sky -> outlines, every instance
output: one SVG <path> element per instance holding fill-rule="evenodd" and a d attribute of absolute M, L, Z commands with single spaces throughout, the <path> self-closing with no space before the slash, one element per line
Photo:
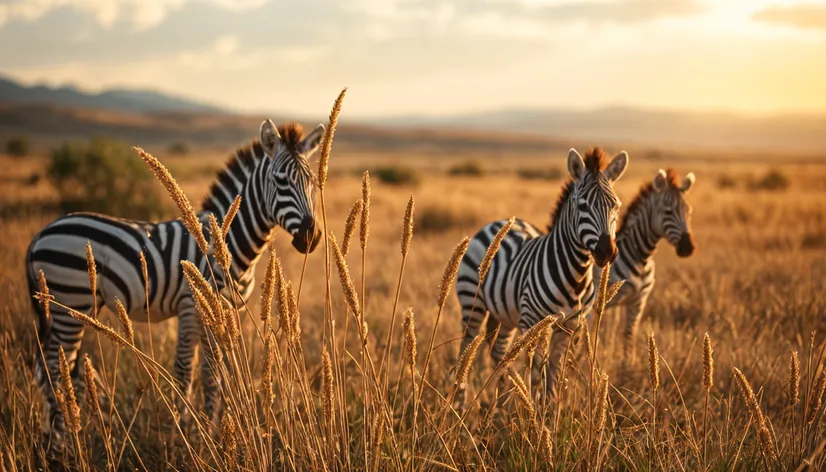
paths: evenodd
<path fill-rule="evenodd" d="M 630 106 L 661 109 L 729 111 L 749 115 L 826 112 L 826 0 L 191 0 L 0 0 L 0 73 L 25 83 L 71 84 L 90 91 L 112 88 L 148 88 L 192 98 L 243 112 L 272 112 L 325 116 L 342 86 L 349 87 L 342 116 L 368 118 L 411 115 L 452 115 L 510 108 L 556 108 L 595 109 L 608 106 Z"/>

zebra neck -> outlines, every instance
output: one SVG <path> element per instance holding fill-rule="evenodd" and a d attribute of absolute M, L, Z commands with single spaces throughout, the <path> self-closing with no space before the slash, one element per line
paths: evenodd
<path fill-rule="evenodd" d="M 651 227 L 651 219 L 650 215 L 654 213 L 648 209 L 648 204 L 642 206 L 632 215 L 628 215 L 625 223 L 622 228 L 618 231 L 617 240 L 618 253 L 622 255 L 622 260 L 628 263 L 632 263 L 640 268 L 645 266 L 653 255 L 661 236 L 655 233 Z"/>
<path fill-rule="evenodd" d="M 232 276 L 238 281 L 242 282 L 251 276 L 256 264 L 268 242 L 275 223 L 265 216 L 265 212 L 260 202 L 264 200 L 263 188 L 255 185 L 256 179 L 250 179 L 244 187 L 241 194 L 242 198 L 240 207 L 230 226 L 226 239 L 229 251 L 232 257 Z M 219 219 L 223 222 L 223 214 Z"/>
<path fill-rule="evenodd" d="M 559 262 L 563 256 L 567 264 L 571 269 L 575 269 L 574 277 L 578 283 L 591 275 L 589 269 L 592 262 L 589 250 L 581 241 L 577 234 L 577 225 L 576 220 L 577 210 L 574 204 L 565 203 L 561 214 L 565 216 L 563 220 L 553 228 L 546 237 L 547 250 L 549 258 L 556 258 Z"/>

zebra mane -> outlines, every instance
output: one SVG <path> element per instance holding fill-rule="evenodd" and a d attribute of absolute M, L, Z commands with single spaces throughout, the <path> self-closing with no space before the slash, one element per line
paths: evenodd
<path fill-rule="evenodd" d="M 244 185 L 252 172 L 266 155 L 258 139 L 254 139 L 251 143 L 238 149 L 227 160 L 224 166 L 218 173 L 202 203 L 202 210 L 222 214 L 231 204 L 233 199 L 240 194 Z M 287 147 L 291 154 L 297 156 L 299 152 L 299 146 L 303 138 L 303 128 L 299 123 L 289 122 L 279 126 L 280 142 Z"/>
<path fill-rule="evenodd" d="M 638 193 L 631 202 L 619 223 L 618 232 L 624 228 L 628 218 L 636 212 L 642 205 L 646 198 L 654 192 L 653 187 L 653 180 L 642 185 Z M 672 168 L 666 169 L 666 179 L 669 186 L 674 189 L 680 189 L 680 181 L 679 174 Z"/>
<path fill-rule="evenodd" d="M 606 165 L 604 152 L 601 148 L 595 147 L 590 149 L 586 154 L 584 161 L 587 170 L 596 176 L 603 170 Z M 574 179 L 569 179 L 563 186 L 562 190 L 557 200 L 556 206 L 551 215 L 551 220 L 547 227 L 548 233 L 552 230 L 559 219 L 563 207 L 570 195 L 574 187 Z"/>

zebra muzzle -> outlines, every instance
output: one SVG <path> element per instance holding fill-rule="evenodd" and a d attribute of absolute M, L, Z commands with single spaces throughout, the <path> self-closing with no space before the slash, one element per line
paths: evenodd
<path fill-rule="evenodd" d="M 299 252 L 303 254 L 308 254 L 313 252 L 321 239 L 321 234 L 320 230 L 316 228 L 315 221 L 310 217 L 303 220 L 300 227 L 294 234 L 292 242 L 293 247 Z"/>
<path fill-rule="evenodd" d="M 692 255 L 695 249 L 695 245 L 691 233 L 687 232 L 681 236 L 676 248 L 678 257 L 687 257 Z"/>
<path fill-rule="evenodd" d="M 618 253 L 615 239 L 608 234 L 602 234 L 599 238 L 594 250 L 592 251 L 595 263 L 600 267 L 605 267 L 605 265 L 614 261 Z"/>

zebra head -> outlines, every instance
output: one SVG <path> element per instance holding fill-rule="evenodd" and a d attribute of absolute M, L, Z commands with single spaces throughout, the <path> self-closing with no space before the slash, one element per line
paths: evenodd
<path fill-rule="evenodd" d="M 660 169 L 652 181 L 652 188 L 655 193 L 655 203 L 651 220 L 652 231 L 658 236 L 664 237 L 674 246 L 679 257 L 688 257 L 694 252 L 695 246 L 692 233 L 689 225 L 689 221 L 692 210 L 685 197 L 695 182 L 695 177 L 693 173 L 689 173 L 680 181 L 676 172 L 672 169 L 664 170 Z"/>
<path fill-rule="evenodd" d="M 316 221 L 314 210 L 316 187 L 315 180 L 308 166 L 308 160 L 317 149 L 325 131 L 324 125 L 320 124 L 308 135 L 304 138 L 302 128 L 297 124 L 283 125 L 281 133 L 271 120 L 267 120 L 262 123 L 260 130 L 260 142 L 266 154 L 272 161 L 264 179 L 264 213 L 293 236 L 292 245 L 300 252 L 305 254 L 313 252 L 321 238 L 321 233 Z"/>
<path fill-rule="evenodd" d="M 616 224 L 621 203 L 611 185 L 622 176 L 626 169 L 629 161 L 629 155 L 624 151 L 615 156 L 603 171 L 602 167 L 603 153 L 599 148 L 589 151 L 584 160 L 574 148 L 569 151 L 568 162 L 568 169 L 573 178 L 573 197 L 576 204 L 575 208 L 576 234 L 580 242 L 591 254 L 599 267 L 603 267 L 617 257 L 616 234 Z"/>

